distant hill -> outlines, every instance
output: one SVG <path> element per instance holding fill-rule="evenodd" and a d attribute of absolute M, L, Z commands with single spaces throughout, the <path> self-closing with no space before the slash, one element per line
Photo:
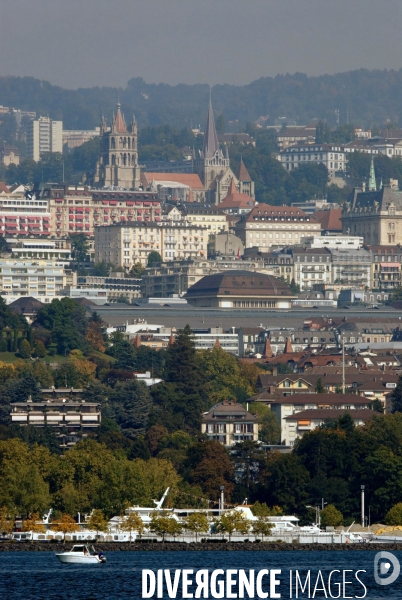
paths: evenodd
<path fill-rule="evenodd" d="M 347 120 L 361 126 L 369 126 L 382 123 L 389 119 L 393 122 L 402 123 L 402 70 L 361 70 L 315 77 L 309 77 L 300 73 L 261 78 L 245 86 L 215 85 L 212 91 L 214 110 L 218 114 L 223 112 L 226 122 L 233 121 L 232 129 L 239 128 L 261 116 L 270 116 L 268 123 L 272 124 L 274 119 L 283 116 L 300 124 L 306 123 L 313 118 L 326 119 L 331 127 L 335 124 L 335 111 L 339 109 L 341 125 Z M 204 124 L 209 96 L 209 87 L 203 84 L 187 85 L 148 84 L 141 78 L 130 79 L 125 89 L 107 87 L 99 88 L 81 88 L 77 90 L 68 90 L 31 77 L 0 77 L 0 104 L 28 110 L 34 110 L 40 114 L 63 119 L 65 128 L 92 128 L 98 124 L 103 113 L 109 121 L 119 95 L 127 120 L 135 113 L 140 126 L 166 124 L 178 127 L 187 127 Z"/>

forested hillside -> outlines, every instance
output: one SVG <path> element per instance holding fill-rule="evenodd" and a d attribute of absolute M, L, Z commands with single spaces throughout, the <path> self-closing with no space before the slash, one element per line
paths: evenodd
<path fill-rule="evenodd" d="M 215 85 L 212 90 L 214 108 L 217 113 L 223 113 L 227 121 L 239 122 L 240 127 L 247 122 L 269 115 L 268 124 L 281 116 L 304 124 L 313 118 L 326 119 L 331 127 L 335 124 L 335 110 L 339 110 L 341 123 L 348 119 L 357 125 L 371 126 L 388 120 L 400 122 L 402 113 L 402 70 L 360 70 L 316 77 L 309 77 L 300 73 L 261 78 L 245 86 Z M 67 90 L 30 77 L 1 77 L 0 82 L 0 105 L 15 107 L 62 119 L 66 129 L 91 128 L 98 124 L 102 113 L 110 118 L 119 95 L 123 110 L 128 118 L 135 112 L 140 126 L 166 124 L 178 127 L 189 127 L 204 123 L 207 103 L 209 99 L 209 88 L 207 84 L 186 85 L 148 84 L 141 78 L 130 79 L 125 89 L 108 87 Z"/>

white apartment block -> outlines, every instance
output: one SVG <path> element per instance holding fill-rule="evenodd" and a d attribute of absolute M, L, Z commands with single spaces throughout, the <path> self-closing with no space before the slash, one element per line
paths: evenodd
<path fill-rule="evenodd" d="M 67 266 L 72 259 L 70 243 L 66 240 L 43 240 L 34 238 L 30 239 L 22 238 L 24 239 L 9 238 L 7 241 L 11 248 L 12 258 L 21 260 L 22 259 L 38 259 L 50 261 L 55 260 L 59 263 L 63 262 Z"/>
<path fill-rule="evenodd" d="M 279 153 L 278 158 L 281 163 L 286 170 L 291 171 L 298 167 L 301 164 L 324 164 L 328 170 L 330 176 L 333 177 L 337 171 L 344 171 L 346 166 L 346 155 L 343 147 L 338 145 L 324 144 L 307 144 L 303 145 L 293 146 L 286 148 Z"/>
<path fill-rule="evenodd" d="M 362 247 L 364 243 L 364 238 L 360 236 L 338 235 L 326 235 L 324 236 L 307 236 L 301 238 L 301 243 L 307 247 L 320 249 L 324 248 L 335 249 L 347 248 L 352 249 L 358 249 Z"/>
<path fill-rule="evenodd" d="M 6 302 L 8 304 L 22 297 L 29 296 L 33 297 L 39 301 L 47 303 L 52 301 L 66 285 L 72 284 L 75 278 L 75 274 L 64 268 L 64 264 L 53 261 L 37 260 L 17 260 L 14 258 L 0 258 L 0 294 Z"/>
<path fill-rule="evenodd" d="M 10 195 L 0 195 L 0 234 L 6 236 L 22 235 L 27 236 L 31 235 L 46 236 L 50 236 L 51 218 L 49 210 L 49 204 L 46 199 L 38 198 L 34 195 L 30 197 Z"/>
<path fill-rule="evenodd" d="M 53 152 L 63 153 L 63 125 L 62 121 L 54 121 L 48 117 L 39 117 L 41 118 L 32 120 L 29 124 L 27 134 L 27 153 L 30 158 L 36 161 L 39 161 L 44 153 Z"/>
<path fill-rule="evenodd" d="M 107 226 L 95 227 L 95 263 L 104 261 L 129 270 L 133 264 L 139 262 L 146 266 L 149 253 L 153 251 L 158 251 L 164 261 L 176 260 L 181 259 L 185 260 L 199 257 L 206 258 L 207 254 L 208 232 L 204 227 L 197 226 L 184 222 L 122 222 Z"/>

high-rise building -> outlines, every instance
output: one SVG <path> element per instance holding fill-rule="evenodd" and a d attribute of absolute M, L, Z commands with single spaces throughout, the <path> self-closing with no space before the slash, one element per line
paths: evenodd
<path fill-rule="evenodd" d="M 110 129 L 109 130 L 103 116 L 100 125 L 100 132 L 101 140 L 99 161 L 97 162 L 94 182 L 97 187 L 115 187 L 127 189 L 139 189 L 140 185 L 140 168 L 138 164 L 137 133 L 137 124 L 134 117 L 128 129 L 121 111 L 121 106 L 118 102 L 116 115 L 113 115 Z"/>
<path fill-rule="evenodd" d="M 55 121 L 47 117 L 39 117 L 41 118 L 32 120 L 29 124 L 27 134 L 27 153 L 30 158 L 36 161 L 40 161 L 44 153 L 53 152 L 51 153 L 57 152 L 62 153 L 63 147 L 63 121 Z"/>

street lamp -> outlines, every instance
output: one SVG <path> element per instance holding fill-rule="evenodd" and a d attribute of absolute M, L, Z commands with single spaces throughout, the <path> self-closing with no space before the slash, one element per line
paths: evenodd
<path fill-rule="evenodd" d="M 362 527 L 366 526 L 365 525 L 365 509 L 364 505 L 365 499 L 365 485 L 361 485 L 361 519 Z"/>

